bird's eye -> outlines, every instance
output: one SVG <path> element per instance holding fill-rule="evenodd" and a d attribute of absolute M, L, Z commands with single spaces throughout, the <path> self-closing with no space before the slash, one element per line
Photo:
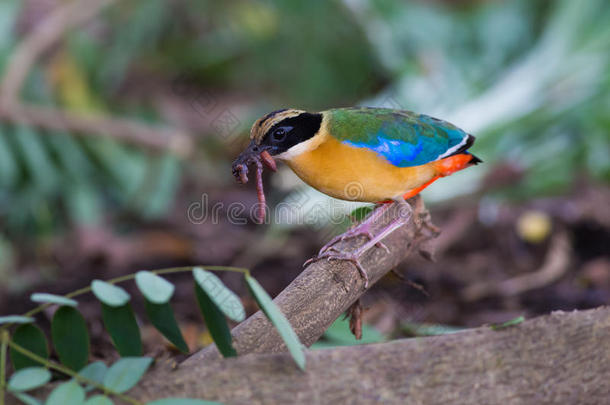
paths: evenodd
<path fill-rule="evenodd" d="M 292 128 L 290 127 L 280 127 L 276 129 L 272 132 L 272 137 L 274 141 L 283 141 L 285 138 L 287 134 Z"/>
<path fill-rule="evenodd" d="M 273 138 L 276 140 L 279 140 L 284 138 L 286 134 L 286 132 L 283 128 L 279 128 L 275 130 L 273 134 Z"/>

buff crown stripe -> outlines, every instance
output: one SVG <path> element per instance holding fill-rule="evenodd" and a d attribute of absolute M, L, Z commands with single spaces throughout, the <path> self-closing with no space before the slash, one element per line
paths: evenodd
<path fill-rule="evenodd" d="M 306 112 L 306 111 L 294 109 L 287 109 L 283 110 L 279 110 L 274 113 L 268 114 L 257 120 L 253 125 L 250 132 L 250 137 L 256 144 L 260 144 L 264 136 L 274 125 L 283 120 L 287 118 L 294 117 Z"/>

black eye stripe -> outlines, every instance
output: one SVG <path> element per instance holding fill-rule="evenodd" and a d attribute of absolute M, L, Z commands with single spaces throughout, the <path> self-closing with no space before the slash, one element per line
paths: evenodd
<path fill-rule="evenodd" d="M 262 139 L 261 144 L 269 147 L 272 154 L 280 153 L 299 143 L 304 141 L 314 136 L 321 126 L 322 118 L 322 114 L 303 113 L 298 116 L 287 118 L 277 123 L 271 128 L 270 128 Z"/>

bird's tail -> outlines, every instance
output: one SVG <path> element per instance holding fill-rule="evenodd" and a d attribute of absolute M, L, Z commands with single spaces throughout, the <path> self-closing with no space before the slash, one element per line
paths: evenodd
<path fill-rule="evenodd" d="M 424 184 L 416 188 L 410 190 L 402 196 L 405 200 L 413 197 L 418 194 L 424 189 L 438 179 L 442 177 L 448 176 L 458 171 L 473 165 L 480 164 L 482 160 L 468 152 L 462 152 L 434 162 L 436 169 L 437 175 Z"/>
<path fill-rule="evenodd" d="M 436 162 L 436 169 L 440 176 L 447 176 L 452 174 L 467 167 L 478 164 L 483 161 L 471 153 L 465 152 L 463 153 L 457 154 L 440 160 Z"/>

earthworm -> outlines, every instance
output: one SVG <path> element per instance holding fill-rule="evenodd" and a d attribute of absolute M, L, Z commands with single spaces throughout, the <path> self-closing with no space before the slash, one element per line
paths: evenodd
<path fill-rule="evenodd" d="M 247 176 L 248 170 L 246 165 L 244 164 L 242 164 L 237 166 L 237 172 L 239 177 L 239 181 L 243 184 L 244 184 L 248 182 L 248 178 Z"/>
<path fill-rule="evenodd" d="M 256 185 L 258 200 L 259 202 L 257 219 L 258 223 L 263 223 L 265 219 L 266 209 L 266 200 L 263 187 L 262 174 L 263 170 L 263 166 L 260 159 L 256 159 L 255 163 L 257 167 L 256 176 Z"/>
<path fill-rule="evenodd" d="M 259 155 L 246 152 L 239 156 L 233 164 L 233 174 L 238 181 L 243 184 L 248 183 L 248 165 L 254 163 L 256 166 L 256 185 L 259 204 L 257 212 L 255 216 L 258 223 L 263 223 L 265 218 L 266 210 L 266 200 L 263 187 L 262 175 L 263 169 L 263 165 L 276 172 L 277 168 L 275 161 L 268 151 L 263 151 Z"/>
<path fill-rule="evenodd" d="M 277 171 L 277 168 L 276 163 L 272 156 L 270 155 L 268 151 L 264 150 L 266 151 L 261 152 L 260 157 L 263 163 L 269 168 L 273 171 Z"/>

